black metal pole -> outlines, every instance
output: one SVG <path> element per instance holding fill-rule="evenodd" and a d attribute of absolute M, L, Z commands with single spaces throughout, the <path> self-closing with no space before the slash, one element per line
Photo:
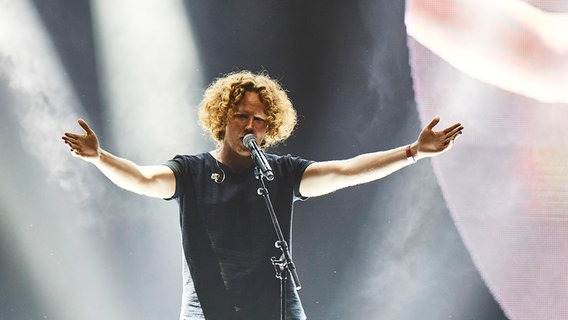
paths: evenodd
<path fill-rule="evenodd" d="M 255 166 L 255 177 L 261 182 L 261 186 L 256 192 L 263 197 L 265 201 L 268 210 L 278 239 L 275 244 L 276 247 L 281 249 L 282 253 L 281 259 L 271 258 L 271 260 L 276 272 L 276 277 L 281 280 L 281 319 L 285 320 L 286 310 L 286 281 L 288 272 L 291 275 L 293 283 L 297 291 L 301 289 L 301 284 L 294 264 L 290 256 L 288 245 L 284 237 L 279 223 L 272 204 L 269 193 L 264 181 L 264 176 L 259 168 Z"/>

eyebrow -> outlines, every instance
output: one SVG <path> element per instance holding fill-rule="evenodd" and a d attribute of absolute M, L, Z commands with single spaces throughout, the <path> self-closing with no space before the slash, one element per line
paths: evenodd
<path fill-rule="evenodd" d="M 249 111 L 241 110 L 236 110 L 234 114 L 236 115 L 241 114 L 252 115 L 256 117 L 259 117 L 263 119 L 269 118 L 267 117 L 269 116 L 264 113 L 258 113 Z"/>

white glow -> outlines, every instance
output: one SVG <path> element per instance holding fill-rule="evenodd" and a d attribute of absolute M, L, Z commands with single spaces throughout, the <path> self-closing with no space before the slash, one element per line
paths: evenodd
<path fill-rule="evenodd" d="M 25 163 L 26 156 L 22 155 L 20 165 L 27 166 L 22 176 L 13 177 L 10 186 L 2 189 L 3 207 L 9 211 L 8 220 L 12 223 L 17 245 L 28 269 L 22 270 L 35 286 L 34 290 L 48 309 L 44 313 L 59 319 L 100 319 L 111 313 L 122 319 L 127 319 L 120 304 L 113 294 L 113 286 L 103 270 L 95 252 L 88 241 L 81 224 L 83 218 L 93 214 L 82 205 L 84 201 L 97 194 L 97 188 L 87 188 L 90 177 L 83 164 L 72 158 L 59 137 L 75 123 L 80 106 L 51 42 L 33 6 L 26 0 L 0 1 L 0 75 L 9 81 L 11 95 L 15 97 L 14 113 L 20 126 L 19 134 L 23 148 L 35 158 L 35 163 Z M 104 309 L 94 313 L 92 308 L 104 305 Z M 28 183 L 35 180 L 43 183 Z M 8 177 L 11 172 L 4 172 Z M 31 176 L 35 173 L 42 176 Z M 17 190 L 25 190 L 25 194 Z"/>
<path fill-rule="evenodd" d="M 567 104 L 541 103 L 526 97 L 534 97 L 529 90 L 521 92 L 525 97 L 501 90 L 491 85 L 500 78 L 490 71 L 495 65 L 506 70 L 513 70 L 501 59 L 494 59 L 494 64 L 486 64 L 488 79 L 475 80 L 478 65 L 471 64 L 459 72 L 448 65 L 462 58 L 449 51 L 440 55 L 445 62 L 411 39 L 410 45 L 413 74 L 418 107 L 423 125 L 433 116 L 450 114 L 465 125 L 464 135 L 457 142 L 454 150 L 432 161 L 439 182 L 457 227 L 481 275 L 508 317 L 512 319 L 566 319 L 568 315 L 568 248 L 567 244 L 568 216 L 568 151 L 568 130 L 563 119 L 568 119 Z M 469 34 L 462 34 L 461 40 L 477 45 L 491 37 L 493 46 L 512 43 L 508 33 L 502 33 L 494 29 L 472 29 Z M 548 73 L 550 68 L 536 68 L 529 82 L 525 78 L 505 79 L 508 84 L 523 84 L 519 88 L 537 88 L 544 82 L 532 80 Z M 538 43 L 520 42 L 517 48 L 519 56 Z M 565 67 L 561 62 L 557 71 Z M 492 26 L 481 19 L 483 25 Z"/>
<path fill-rule="evenodd" d="M 135 161 L 161 162 L 170 158 L 176 153 L 194 151 L 203 151 L 203 145 L 194 143 L 201 134 L 196 119 L 196 104 L 201 96 L 202 90 L 201 76 L 192 33 L 188 25 L 182 1 L 163 1 L 159 0 L 143 1 L 117 1 L 108 0 L 93 2 L 94 19 L 97 32 L 97 52 L 101 67 L 101 80 L 106 110 L 106 117 L 112 120 L 108 124 L 113 140 L 114 145 L 120 153 Z"/>
<path fill-rule="evenodd" d="M 568 92 L 565 88 L 568 84 L 568 39 L 562 31 L 568 29 L 568 14 L 551 12 L 538 8 L 539 1 L 534 1 L 530 4 L 520 0 L 437 1 L 425 0 L 414 0 L 407 5 L 406 20 L 408 33 L 417 41 L 458 69 L 472 77 L 505 90 L 548 103 L 568 103 Z M 556 5 L 562 9 L 560 0 Z"/>
<path fill-rule="evenodd" d="M 197 106 L 203 91 L 202 78 L 192 32 L 181 0 L 148 0 L 144 1 L 130 0 L 123 1 L 101 0 L 92 2 L 93 19 L 95 28 L 95 43 L 103 101 L 103 122 L 106 127 L 106 136 L 102 138 L 103 147 L 110 148 L 113 153 L 140 164 L 160 164 L 178 154 L 189 154 L 205 151 L 210 144 L 202 135 L 196 118 Z M 181 246 L 169 246 L 165 248 L 156 248 L 153 239 L 174 238 L 180 243 L 177 209 L 174 202 L 167 203 L 157 199 L 143 199 L 139 197 L 128 203 L 125 214 L 136 229 L 146 229 L 145 234 L 136 235 L 138 243 L 148 243 L 148 252 L 155 248 L 160 255 L 149 262 L 148 255 L 131 256 L 129 260 L 141 273 L 156 273 L 155 281 L 162 283 L 176 283 L 176 287 L 162 286 L 163 293 L 155 303 L 161 309 L 160 316 L 172 312 L 169 306 L 181 300 Z M 141 316 L 148 302 L 143 295 L 129 298 L 132 309 L 136 308 Z M 138 293 L 144 284 L 134 282 L 127 290 Z M 150 296 L 158 288 L 148 290 Z M 120 228 L 129 228 L 128 224 Z"/>

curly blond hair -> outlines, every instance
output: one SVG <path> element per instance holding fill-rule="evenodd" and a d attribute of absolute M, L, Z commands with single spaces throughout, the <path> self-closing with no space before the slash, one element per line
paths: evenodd
<path fill-rule="evenodd" d="M 227 122 L 237 110 L 237 106 L 247 91 L 258 93 L 261 100 L 264 104 L 268 123 L 268 130 L 261 147 L 266 148 L 277 144 L 285 140 L 292 134 L 297 122 L 297 115 L 287 94 L 277 81 L 273 79 L 265 73 L 255 74 L 246 70 L 231 73 L 214 81 L 205 91 L 199 110 L 199 118 L 201 126 L 220 145 L 224 138 Z"/>

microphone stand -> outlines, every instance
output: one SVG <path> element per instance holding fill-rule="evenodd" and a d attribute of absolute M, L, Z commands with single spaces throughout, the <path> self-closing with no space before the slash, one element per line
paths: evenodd
<path fill-rule="evenodd" d="M 284 237 L 277 218 L 267 189 L 264 180 L 265 176 L 260 169 L 256 165 L 254 171 L 256 179 L 260 181 L 261 186 L 256 192 L 263 197 L 267 206 L 278 240 L 276 241 L 275 246 L 283 251 L 280 259 L 276 259 L 276 257 L 271 257 L 271 261 L 274 267 L 276 273 L 276 277 L 282 281 L 280 281 L 281 291 L 281 320 L 286 320 L 286 283 L 288 272 L 292 277 L 292 279 L 295 286 L 296 290 L 301 290 L 301 285 L 295 267 L 288 249 L 288 245 Z"/>

